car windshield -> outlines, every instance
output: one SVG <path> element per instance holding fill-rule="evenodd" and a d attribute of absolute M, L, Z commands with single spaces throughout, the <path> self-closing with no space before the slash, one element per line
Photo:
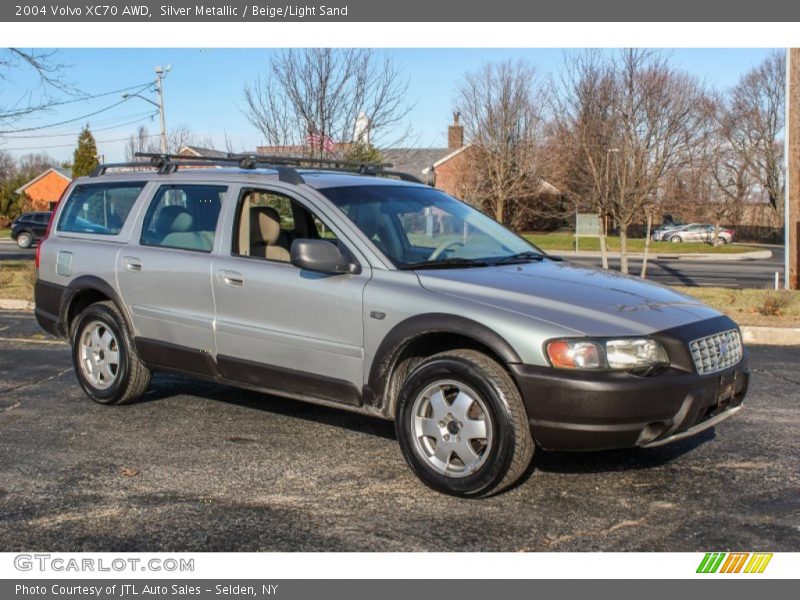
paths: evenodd
<path fill-rule="evenodd" d="M 434 188 L 399 185 L 374 185 L 331 188 L 319 190 L 328 198 L 399 268 L 465 268 L 501 263 L 524 262 L 543 259 L 544 254 L 534 246 L 474 208 Z"/>

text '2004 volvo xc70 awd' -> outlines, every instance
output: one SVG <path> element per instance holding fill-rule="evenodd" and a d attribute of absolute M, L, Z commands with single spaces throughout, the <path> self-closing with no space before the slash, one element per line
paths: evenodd
<path fill-rule="evenodd" d="M 93 175 L 73 181 L 59 205 L 37 254 L 36 316 L 43 329 L 71 340 L 75 373 L 86 394 L 101 404 L 123 404 L 146 392 L 152 371 L 176 372 L 394 420 L 402 454 L 419 479 L 436 490 L 464 496 L 486 496 L 512 485 L 529 466 L 536 444 L 545 449 L 584 450 L 654 446 L 690 436 L 727 418 L 740 408 L 748 385 L 747 355 L 737 325 L 723 314 L 670 289 L 608 271 L 587 269 L 554 259 L 472 207 L 381 165 L 331 164 L 254 156 L 196 160 L 166 155 L 150 157 L 150 168 L 103 164 Z"/>

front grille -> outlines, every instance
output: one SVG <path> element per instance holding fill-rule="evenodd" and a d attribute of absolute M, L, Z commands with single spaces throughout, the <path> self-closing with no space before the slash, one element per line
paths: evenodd
<path fill-rule="evenodd" d="M 739 331 L 734 329 L 718 333 L 690 342 L 689 347 L 698 373 L 703 374 L 712 373 L 723 370 L 736 364 L 743 358 L 743 348 Z"/>

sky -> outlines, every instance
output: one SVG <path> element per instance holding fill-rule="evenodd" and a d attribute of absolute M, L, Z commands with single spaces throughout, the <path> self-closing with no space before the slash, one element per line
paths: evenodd
<path fill-rule="evenodd" d="M 185 125 L 201 138 L 224 150 L 226 135 L 236 150 L 251 150 L 263 140 L 243 113 L 243 87 L 265 70 L 272 49 L 69 49 L 59 51 L 55 59 L 67 66 L 63 78 L 87 94 L 98 94 L 147 83 L 153 79 L 155 65 L 173 65 L 164 82 L 165 109 L 167 128 Z M 577 50 L 544 49 L 382 49 L 377 52 L 390 54 L 398 67 L 409 79 L 408 102 L 413 107 L 407 119 L 414 131 L 411 145 L 427 147 L 446 147 L 446 130 L 452 118 L 455 89 L 464 73 L 476 70 L 489 61 L 528 59 L 541 77 L 556 76 L 566 54 Z M 105 109 L 121 100 L 121 91 L 96 99 L 65 104 L 38 116 L 0 127 L 0 131 L 43 127 L 34 131 L 0 133 L 0 148 L 18 156 L 33 152 L 46 152 L 60 161 L 70 160 L 81 125 L 88 123 L 98 142 L 99 155 L 107 162 L 124 160 L 125 140 L 143 123 L 152 135 L 159 132 L 158 116 L 150 116 L 156 108 L 136 97 L 103 112 L 61 125 L 49 126 Z M 741 75 L 764 59 L 770 49 L 666 49 L 675 67 L 693 74 L 714 88 L 723 91 L 733 86 Z M 35 89 L 36 82 L 31 75 L 16 75 L 0 87 L 0 106 L 9 106 Z M 155 95 L 144 89 L 141 94 L 155 100 Z"/>

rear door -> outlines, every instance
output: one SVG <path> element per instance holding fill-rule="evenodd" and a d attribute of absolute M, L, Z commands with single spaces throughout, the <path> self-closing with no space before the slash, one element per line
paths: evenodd
<path fill-rule="evenodd" d="M 210 183 L 178 183 L 156 187 L 141 220 L 140 235 L 118 253 L 116 270 L 122 297 L 129 308 L 135 331 L 137 347 L 144 360 L 156 365 L 191 372 L 209 372 L 214 349 L 214 304 L 211 286 L 211 254 L 216 244 L 219 216 L 228 190 L 227 186 Z"/>
<path fill-rule="evenodd" d="M 220 371 L 226 377 L 277 391 L 288 391 L 298 396 L 348 403 L 357 403 L 363 381 L 363 323 L 362 312 L 363 290 L 372 273 L 365 259 L 355 254 L 333 221 L 313 214 L 314 208 L 294 190 L 268 187 L 242 187 L 225 231 L 230 241 L 214 260 L 212 281 L 217 308 L 217 360 Z M 279 260 L 268 259 L 258 245 L 260 236 L 257 222 L 248 223 L 251 214 L 255 217 L 264 211 L 264 207 L 271 207 L 279 217 L 281 232 L 274 243 L 289 251 L 292 240 L 302 238 L 327 239 L 347 249 L 363 269 L 357 274 L 327 275 L 299 269 L 288 262 L 288 256 L 280 251 L 269 253 L 283 257 Z"/>

